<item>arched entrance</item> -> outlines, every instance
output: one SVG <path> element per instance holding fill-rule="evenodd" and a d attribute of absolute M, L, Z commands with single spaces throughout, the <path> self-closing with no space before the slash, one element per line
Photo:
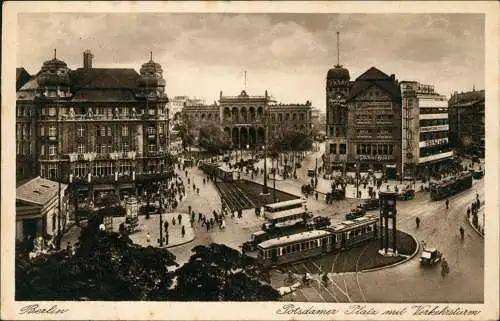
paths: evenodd
<path fill-rule="evenodd" d="M 229 108 L 225 107 L 227 108 L 224 108 L 223 113 L 223 120 L 226 121 L 230 121 L 231 116 L 231 112 L 230 112 Z"/>
<path fill-rule="evenodd" d="M 232 141 L 233 149 L 235 149 L 239 148 L 239 128 L 235 127 L 232 130 Z"/>
<path fill-rule="evenodd" d="M 263 127 L 259 127 L 257 130 L 257 144 L 262 145 L 264 144 L 264 140 L 265 134 L 264 129 Z"/>
<path fill-rule="evenodd" d="M 241 141 L 241 148 L 244 149 L 247 147 L 245 146 L 249 144 L 249 139 L 248 128 L 246 127 L 244 127 L 240 129 Z"/>
<path fill-rule="evenodd" d="M 235 107 L 233 107 L 231 112 L 232 116 L 232 121 L 234 122 L 238 122 L 238 109 Z"/>
<path fill-rule="evenodd" d="M 256 145 L 257 137 L 256 129 L 254 127 L 250 127 L 249 130 L 249 136 L 250 146 L 254 147 Z"/>
<path fill-rule="evenodd" d="M 241 116 L 241 119 L 243 123 L 247 123 L 248 122 L 247 111 L 245 107 L 242 107 L 240 112 Z"/>

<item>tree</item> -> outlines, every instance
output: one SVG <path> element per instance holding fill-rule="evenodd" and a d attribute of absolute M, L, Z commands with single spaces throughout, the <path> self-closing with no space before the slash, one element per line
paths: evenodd
<path fill-rule="evenodd" d="M 199 135 L 199 146 L 205 149 L 210 153 L 219 154 L 221 150 L 225 150 L 229 148 L 229 143 L 226 141 L 222 127 L 215 123 L 210 123 L 200 128 Z"/>
<path fill-rule="evenodd" d="M 126 235 L 98 230 L 98 220 L 90 220 L 88 226 L 82 230 L 78 245 L 73 256 L 64 251 L 47 254 L 43 254 L 33 259 L 29 258 L 28 253 L 20 244 L 16 250 L 16 300 L 111 300 L 115 301 L 124 300 L 167 300 L 169 296 L 173 273 L 168 271 L 168 266 L 176 265 L 175 256 L 165 249 L 149 247 L 145 248 L 135 244 Z"/>
<path fill-rule="evenodd" d="M 224 245 L 218 244 L 212 244 L 208 246 L 197 246 L 191 250 L 194 252 L 189 261 L 176 271 L 176 286 L 171 297 L 175 300 L 186 301 L 262 301 L 278 300 L 280 294 L 271 287 L 268 283 L 264 281 L 266 277 L 263 271 L 253 260 L 243 255 L 237 251 Z"/>
<path fill-rule="evenodd" d="M 194 133 L 193 135 L 192 129 L 194 128 L 194 124 L 193 123 L 190 119 L 186 117 L 182 117 L 182 121 L 176 124 L 175 125 L 173 129 L 178 131 L 180 137 L 182 141 L 182 146 L 185 151 L 188 147 L 193 145 L 195 140 Z"/>

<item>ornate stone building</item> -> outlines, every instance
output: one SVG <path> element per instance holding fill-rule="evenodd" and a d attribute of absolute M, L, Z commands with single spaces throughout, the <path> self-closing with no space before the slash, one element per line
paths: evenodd
<path fill-rule="evenodd" d="M 75 70 L 70 70 L 65 62 L 56 58 L 44 62 L 40 71 L 17 92 L 17 178 L 39 175 L 43 178 L 69 183 L 69 189 L 81 197 L 94 198 L 94 191 L 113 192 L 119 195 L 123 192 L 143 194 L 143 190 L 157 182 L 166 179 L 170 170 L 168 153 L 168 119 L 167 98 L 161 65 L 151 59 L 142 65 L 138 74 L 134 69 L 92 68 L 92 53 L 88 50 L 83 53 L 84 66 Z"/>
<path fill-rule="evenodd" d="M 192 104 L 186 104 L 183 110 L 184 115 L 198 128 L 210 122 L 214 122 L 222 126 L 225 136 L 231 143 L 233 148 L 237 149 L 248 146 L 254 148 L 264 144 L 265 133 L 266 129 L 266 114 L 269 127 L 269 137 L 273 137 L 277 136 L 285 129 L 295 130 L 307 133 L 311 131 L 311 112 L 312 104 L 308 101 L 304 104 L 278 104 L 267 92 L 262 96 L 249 96 L 244 90 L 237 96 L 223 96 L 221 91 L 219 102 L 212 105 Z"/>
<path fill-rule="evenodd" d="M 397 177 L 401 172 L 401 92 L 394 75 L 389 76 L 376 68 L 372 67 L 354 81 L 346 100 L 348 105 L 347 128 L 348 151 L 347 156 L 347 167 L 352 170 L 358 167 L 362 172 L 369 169 L 381 171 L 389 177 Z"/>

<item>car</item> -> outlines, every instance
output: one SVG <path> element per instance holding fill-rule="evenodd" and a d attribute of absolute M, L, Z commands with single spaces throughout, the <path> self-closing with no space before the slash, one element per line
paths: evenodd
<path fill-rule="evenodd" d="M 404 200 L 404 201 L 413 199 L 415 196 L 415 190 L 411 189 L 406 189 L 398 192 L 397 199 L 400 200 Z"/>
<path fill-rule="evenodd" d="M 441 252 L 434 248 L 424 248 L 421 255 L 420 260 L 420 264 L 423 265 L 434 265 L 440 262 L 442 258 L 442 254 Z"/>
<path fill-rule="evenodd" d="M 308 169 L 307 175 L 310 177 L 314 177 L 315 175 L 315 170 L 313 169 Z"/>

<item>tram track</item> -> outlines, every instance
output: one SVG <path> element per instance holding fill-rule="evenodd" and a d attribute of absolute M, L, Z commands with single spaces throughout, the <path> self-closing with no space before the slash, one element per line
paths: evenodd
<path fill-rule="evenodd" d="M 362 297 L 364 302 L 366 302 L 366 298 L 360 284 L 359 279 L 359 275 L 360 271 L 358 270 L 359 264 L 359 262 L 361 258 L 368 248 L 368 245 L 365 245 L 356 262 L 355 269 L 355 276 L 357 285 L 359 289 L 359 291 Z"/>

